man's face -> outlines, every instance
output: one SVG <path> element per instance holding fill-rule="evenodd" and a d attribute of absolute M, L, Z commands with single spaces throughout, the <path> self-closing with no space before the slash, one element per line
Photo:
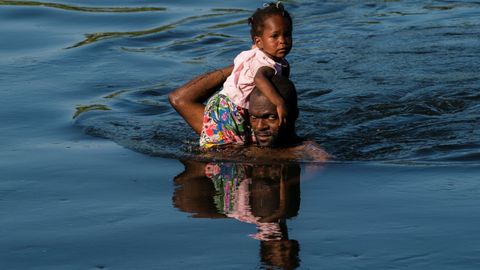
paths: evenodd
<path fill-rule="evenodd" d="M 276 146 L 280 143 L 279 138 L 284 128 L 278 126 L 278 116 L 276 106 L 271 103 L 265 96 L 261 96 L 259 97 L 251 98 L 250 103 L 249 109 L 250 121 L 256 139 L 259 146 L 267 147 Z"/>

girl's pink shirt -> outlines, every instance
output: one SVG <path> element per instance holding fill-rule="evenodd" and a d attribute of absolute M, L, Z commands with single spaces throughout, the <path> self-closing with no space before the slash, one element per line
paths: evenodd
<path fill-rule="evenodd" d="M 241 52 L 234 60 L 234 68 L 230 76 L 226 80 L 220 93 L 225 95 L 236 105 L 248 109 L 250 95 L 255 86 L 254 79 L 258 69 L 264 66 L 270 67 L 274 69 L 276 74 L 281 74 L 282 68 L 288 65 L 287 60 L 283 63 L 276 62 L 267 56 L 264 52 L 257 48 L 255 48 L 250 50 Z"/>

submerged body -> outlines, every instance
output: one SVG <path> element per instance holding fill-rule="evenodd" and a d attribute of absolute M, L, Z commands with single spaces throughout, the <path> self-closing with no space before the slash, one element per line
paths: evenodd
<path fill-rule="evenodd" d="M 287 101 L 288 118 L 286 124 L 279 126 L 278 121 L 279 117 L 276 108 L 259 90 L 255 89 L 251 94 L 249 108 L 249 120 L 256 142 L 248 145 L 239 145 L 229 144 L 203 151 L 201 157 L 234 160 L 248 159 L 271 160 L 326 161 L 330 156 L 316 143 L 299 137 L 295 130 L 295 122 L 298 116 L 298 109 L 295 89 L 293 84 L 287 77 L 275 76 L 272 81 L 279 93 Z M 203 112 L 205 107 L 204 102 L 219 89 L 225 79 L 225 74 L 232 72 L 232 66 L 199 76 L 171 93 L 169 97 L 170 103 L 192 128 L 200 135 L 202 128 Z"/>

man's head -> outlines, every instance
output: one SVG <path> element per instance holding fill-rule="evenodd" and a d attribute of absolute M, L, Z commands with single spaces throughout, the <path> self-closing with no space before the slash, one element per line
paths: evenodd
<path fill-rule="evenodd" d="M 297 102 L 297 93 L 294 85 L 287 77 L 281 76 L 276 76 L 272 79 L 272 83 L 285 101 L 287 106 L 288 113 L 287 124 L 283 126 L 278 127 L 278 116 L 276 106 L 269 101 L 256 87 L 250 96 L 249 107 L 250 122 L 256 138 L 258 145 L 271 147 L 284 145 L 296 138 L 295 129 L 295 122 L 298 117 L 299 112 Z"/>

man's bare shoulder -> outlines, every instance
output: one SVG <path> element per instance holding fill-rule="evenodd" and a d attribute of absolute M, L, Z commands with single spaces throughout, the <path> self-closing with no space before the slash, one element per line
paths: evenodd
<path fill-rule="evenodd" d="M 279 160 L 291 160 L 309 162 L 324 162 L 329 160 L 330 156 L 318 143 L 309 140 L 305 140 L 298 143 L 292 146 L 283 147 L 275 148 L 267 148 L 251 147 L 252 155 L 253 156 L 261 157 L 267 159 L 269 158 Z"/>
<path fill-rule="evenodd" d="M 303 141 L 297 145 L 285 148 L 286 152 L 292 152 L 292 154 L 298 155 L 302 160 L 307 161 L 327 161 L 331 158 L 329 154 L 317 143 L 313 141 L 309 140 L 305 140 Z"/>
<path fill-rule="evenodd" d="M 267 147 L 249 146 L 223 147 L 213 151 L 205 152 L 201 155 L 205 158 L 210 158 L 227 160 L 246 161 L 244 160 L 255 161 L 290 161 L 313 162 L 324 162 L 330 160 L 330 156 L 317 142 L 306 140 L 298 143 L 292 146 L 271 148 Z"/>

